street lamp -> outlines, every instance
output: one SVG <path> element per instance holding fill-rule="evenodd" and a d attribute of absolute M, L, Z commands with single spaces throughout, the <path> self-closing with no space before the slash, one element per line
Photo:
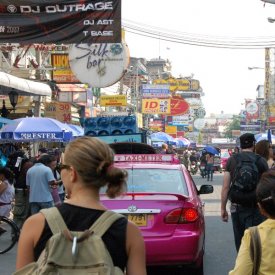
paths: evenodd
<path fill-rule="evenodd" d="M 275 18 L 268 17 L 267 19 L 269 23 L 274 23 L 275 22 Z"/>
<path fill-rule="evenodd" d="M 248 67 L 248 70 L 261 69 L 265 70 L 264 69 L 266 68 L 260 67 L 256 67 L 252 66 L 254 67 Z"/>
<path fill-rule="evenodd" d="M 18 102 L 18 96 L 19 96 L 18 92 L 16 92 L 13 88 L 8 94 L 10 102 L 13 108 L 14 114 L 15 112 L 15 108 Z"/>

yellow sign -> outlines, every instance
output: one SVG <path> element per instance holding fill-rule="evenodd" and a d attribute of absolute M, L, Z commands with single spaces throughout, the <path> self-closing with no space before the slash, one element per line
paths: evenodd
<path fill-rule="evenodd" d="M 111 96 L 105 95 L 107 96 L 100 96 L 100 106 L 127 106 L 127 102 L 126 95 L 117 95 Z"/>
<path fill-rule="evenodd" d="M 138 128 L 143 128 L 143 118 L 142 113 L 138 113 L 136 114 L 137 120 L 137 124 Z"/>
<path fill-rule="evenodd" d="M 56 68 L 56 69 L 52 71 L 52 79 L 58 83 L 79 83 L 79 81 L 75 76 L 71 70 L 70 67 L 68 54 L 51 54 L 51 59 L 52 67 Z"/>
<path fill-rule="evenodd" d="M 170 99 L 142 99 L 142 113 L 147 114 L 170 114 L 170 110 L 171 106 Z"/>
<path fill-rule="evenodd" d="M 68 103 L 54 102 L 50 102 L 52 103 L 45 103 L 45 107 L 44 112 L 45 117 L 50 117 L 65 123 L 71 123 L 71 105 Z"/>
<path fill-rule="evenodd" d="M 153 84 L 167 84 L 170 86 L 170 90 L 171 92 L 182 91 L 193 90 L 197 90 L 199 87 L 199 82 L 196 80 L 192 80 L 183 78 L 181 79 L 170 78 L 165 80 L 163 79 L 158 79 L 154 80 Z"/>
<path fill-rule="evenodd" d="M 176 134 L 177 132 L 177 126 L 167 126 L 166 124 L 165 129 L 165 133 L 170 134 Z"/>

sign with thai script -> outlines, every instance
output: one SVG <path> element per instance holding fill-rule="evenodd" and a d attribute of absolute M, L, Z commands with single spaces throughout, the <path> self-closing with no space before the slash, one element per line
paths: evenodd
<path fill-rule="evenodd" d="M 127 102 L 126 95 L 116 95 L 112 96 L 106 95 L 103 96 L 104 95 L 100 96 L 100 106 L 127 106 Z"/>
<path fill-rule="evenodd" d="M 67 44 L 76 43 L 121 43 L 121 0 L 103 0 L 99 1 L 93 0 L 68 0 L 64 1 L 44 0 L 38 0 L 34 1 L 28 0 L 24 1 L 12 0 L 7 1 L 1 1 L 0 18 L 0 43 L 18 43 L 22 42 L 30 44 L 33 43 L 63 43 Z"/>
<path fill-rule="evenodd" d="M 168 98 L 171 96 L 169 88 L 169 85 L 157 85 L 145 84 L 143 85 L 142 86 L 142 97 L 145 98 Z"/>

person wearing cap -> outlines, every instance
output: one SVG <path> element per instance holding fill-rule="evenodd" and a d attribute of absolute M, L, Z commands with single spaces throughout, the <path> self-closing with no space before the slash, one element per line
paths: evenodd
<path fill-rule="evenodd" d="M 234 237 L 236 249 L 238 252 L 244 232 L 248 227 L 255 226 L 263 222 L 264 218 L 260 213 L 257 206 L 256 197 L 256 192 L 252 192 L 245 195 L 246 199 L 249 203 L 244 205 L 233 203 L 231 203 L 230 209 L 233 228 Z M 240 157 L 245 158 L 256 158 L 255 149 L 255 143 L 256 141 L 254 135 L 251 133 L 246 133 L 240 136 L 240 145 L 241 149 L 240 153 L 233 155 L 228 159 L 224 174 L 222 190 L 221 191 L 221 218 L 223 222 L 228 222 L 228 213 L 226 207 L 229 195 L 230 188 L 234 175 L 237 165 L 236 155 L 240 155 Z M 264 172 L 268 170 L 268 165 L 266 160 L 262 157 L 258 156 L 255 163 L 258 169 L 259 179 Z"/>

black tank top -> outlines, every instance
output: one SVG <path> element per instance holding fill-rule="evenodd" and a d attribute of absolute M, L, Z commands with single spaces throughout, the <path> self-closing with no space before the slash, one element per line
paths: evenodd
<path fill-rule="evenodd" d="M 116 221 L 102 237 L 103 240 L 112 258 L 114 265 L 119 267 L 121 270 L 125 270 L 126 265 L 127 261 L 126 242 L 126 237 L 127 219 L 121 218 Z M 65 203 L 58 207 L 58 208 L 69 230 L 74 231 L 83 231 L 89 228 L 97 219 L 105 211 L 100 210 L 85 208 Z M 47 241 L 53 235 L 46 221 L 43 231 L 39 240 L 37 244 L 34 249 L 34 257 L 36 262 L 45 247 Z"/>

